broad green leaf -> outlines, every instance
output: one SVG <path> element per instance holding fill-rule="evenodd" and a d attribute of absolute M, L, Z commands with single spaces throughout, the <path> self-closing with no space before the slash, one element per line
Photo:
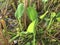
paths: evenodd
<path fill-rule="evenodd" d="M 24 4 L 22 3 L 21 2 L 18 6 L 18 7 L 15 13 L 15 17 L 18 19 L 20 19 L 24 12 Z"/>
<path fill-rule="evenodd" d="M 27 12 L 28 16 L 30 19 L 32 21 L 36 19 L 38 14 L 37 13 L 37 12 L 34 7 L 29 6 L 27 9 Z"/>
<path fill-rule="evenodd" d="M 36 19 L 28 26 L 27 33 L 34 33 L 35 28 L 38 22 L 38 20 Z"/>
<path fill-rule="evenodd" d="M 46 15 L 48 12 L 47 10 L 46 12 L 38 18 L 43 19 Z"/>

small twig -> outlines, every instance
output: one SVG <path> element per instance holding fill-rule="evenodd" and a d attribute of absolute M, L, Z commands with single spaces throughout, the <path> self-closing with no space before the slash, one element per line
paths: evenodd
<path fill-rule="evenodd" d="M 60 33 L 60 31 L 56 31 L 58 32 L 54 35 L 54 37 Z"/>
<path fill-rule="evenodd" d="M 14 3 L 13 1 L 12 5 L 15 11 L 16 11 L 16 5 L 15 7 Z"/>
<path fill-rule="evenodd" d="M 47 31 L 46 33 L 49 37 L 53 38 L 59 42 L 60 42 L 60 40 L 59 40 L 53 36 L 49 34 L 48 33 Z"/>

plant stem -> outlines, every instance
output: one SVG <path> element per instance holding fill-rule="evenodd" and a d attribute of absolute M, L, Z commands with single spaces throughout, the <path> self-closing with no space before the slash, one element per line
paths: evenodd
<path fill-rule="evenodd" d="M 52 19 L 54 18 L 51 18 L 51 19 L 48 25 L 46 30 L 48 30 L 50 27 L 53 20 Z"/>
<path fill-rule="evenodd" d="M 33 40 L 33 45 L 35 45 L 35 34 L 32 35 L 34 35 Z"/>
<path fill-rule="evenodd" d="M 22 30 L 21 20 L 18 20 L 19 26 L 19 31 L 23 31 Z"/>
<path fill-rule="evenodd" d="M 19 34 L 16 35 L 16 36 L 9 40 L 9 42 L 11 42 L 18 37 L 19 37 Z"/>

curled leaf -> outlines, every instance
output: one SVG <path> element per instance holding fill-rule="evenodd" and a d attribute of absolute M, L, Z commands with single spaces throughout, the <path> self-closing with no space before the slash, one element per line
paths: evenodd
<path fill-rule="evenodd" d="M 55 12 L 51 12 L 51 18 L 53 18 L 57 15 L 56 14 Z"/>
<path fill-rule="evenodd" d="M 38 20 L 36 19 L 28 26 L 27 33 L 34 33 L 35 28 L 38 22 Z"/>
<path fill-rule="evenodd" d="M 38 18 L 43 19 L 46 15 L 48 12 L 47 10 L 46 12 Z"/>

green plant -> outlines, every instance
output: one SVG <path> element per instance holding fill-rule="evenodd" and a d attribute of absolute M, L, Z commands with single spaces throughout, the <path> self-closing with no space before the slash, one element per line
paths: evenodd
<path fill-rule="evenodd" d="M 23 33 L 25 34 L 29 33 L 33 33 L 33 37 L 34 35 L 33 40 L 33 45 L 35 45 L 35 38 L 36 34 L 35 29 L 38 22 L 37 15 L 37 14 L 36 10 L 32 7 L 28 7 L 27 10 L 28 15 L 30 19 L 32 22 L 28 27 L 27 31 Z M 24 5 L 23 4 L 19 4 L 15 14 L 15 16 L 17 19 L 19 23 L 20 27 L 19 28 L 21 28 L 21 24 L 20 20 L 22 15 L 23 15 L 24 11 Z M 12 38 L 9 42 L 13 41 L 15 39 L 20 36 L 22 32 L 20 31 L 19 31 L 21 29 L 17 29 L 19 30 L 17 31 L 18 32 L 16 36 Z"/>
<path fill-rule="evenodd" d="M 18 5 L 18 7 L 15 13 L 16 20 L 18 21 L 18 28 L 16 28 L 16 30 L 17 31 L 16 34 L 13 35 L 16 35 L 10 39 L 9 42 L 11 42 L 14 41 L 15 39 L 21 40 L 20 38 L 22 37 L 22 39 L 23 41 L 22 42 L 24 42 L 23 44 L 21 44 L 21 45 L 37 45 L 37 42 L 41 42 L 42 45 L 46 45 L 47 42 L 47 45 L 49 45 L 50 44 L 50 45 L 54 45 L 55 42 L 60 42 L 59 40 L 53 36 L 57 32 L 55 31 L 56 29 L 53 29 L 54 27 L 52 28 L 53 25 L 55 23 L 55 20 L 57 23 L 60 22 L 59 18 L 60 19 L 60 16 L 59 16 L 60 14 L 52 11 L 51 11 L 48 9 L 46 10 L 46 4 L 47 4 L 48 0 L 42 0 L 44 6 L 44 9 L 43 10 L 45 11 L 43 13 L 42 15 L 38 15 L 38 12 L 36 11 L 36 7 L 28 5 L 28 7 L 25 10 L 24 3 L 21 3 Z M 27 13 L 27 15 L 30 20 L 32 22 L 30 23 L 27 28 L 26 31 L 23 31 L 22 23 L 21 23 L 21 18 L 22 18 L 22 16 L 24 15 L 24 11 L 27 11 L 25 13 Z M 24 40 L 27 40 L 24 42 Z M 24 39 L 27 38 L 27 39 Z M 58 43 L 55 43 L 58 44 Z M 40 26 L 38 27 L 38 26 Z M 39 38 L 37 39 L 37 38 Z M 28 41 L 26 42 L 26 41 Z M 20 43 L 19 44 L 20 45 Z M 53 43 L 51 44 L 51 43 Z M 56 20 L 57 20 L 57 21 Z M 37 33 L 38 32 L 38 33 Z M 27 35 L 27 36 L 26 35 Z M 31 40 L 30 40 L 31 39 Z M 40 44 L 40 43 L 39 43 Z"/>
<path fill-rule="evenodd" d="M 15 13 L 15 16 L 18 21 L 19 26 L 18 24 L 19 28 L 17 30 L 17 35 L 8 41 L 10 42 L 14 40 L 15 39 L 20 36 L 20 33 L 22 29 L 21 21 L 20 21 L 22 14 L 23 16 L 24 10 L 24 6 L 22 2 L 21 4 L 19 4 L 17 9 Z"/>

